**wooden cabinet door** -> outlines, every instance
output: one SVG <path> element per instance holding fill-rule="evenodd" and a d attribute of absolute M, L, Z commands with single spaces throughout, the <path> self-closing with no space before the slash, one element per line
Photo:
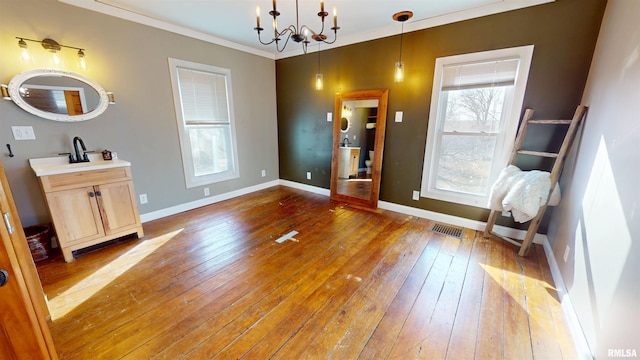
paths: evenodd
<path fill-rule="evenodd" d="M 2 164 L 0 162 L 0 211 L 3 219 L 0 223 L 0 269 L 5 270 L 8 277 L 6 283 L 0 287 L 0 359 L 58 359 L 45 317 L 47 313 L 41 286 L 37 274 L 7 181 Z"/>
<path fill-rule="evenodd" d="M 135 195 L 133 187 L 133 182 L 129 181 L 105 184 L 93 188 L 101 195 L 97 197 L 106 234 L 108 235 L 129 229 L 134 229 L 140 225 L 140 223 Z"/>
<path fill-rule="evenodd" d="M 65 247 L 69 245 L 91 240 L 104 236 L 104 230 L 95 192 L 94 187 L 86 187 L 82 188 L 46 193 L 47 200 L 50 208 L 50 212 L 58 238 L 62 246 Z"/>

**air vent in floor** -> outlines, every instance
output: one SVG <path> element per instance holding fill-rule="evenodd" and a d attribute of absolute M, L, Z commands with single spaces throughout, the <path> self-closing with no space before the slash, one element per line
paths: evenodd
<path fill-rule="evenodd" d="M 439 223 L 436 223 L 432 226 L 431 231 L 449 236 L 458 238 L 462 238 L 462 228 L 454 227 L 452 226 Z"/>

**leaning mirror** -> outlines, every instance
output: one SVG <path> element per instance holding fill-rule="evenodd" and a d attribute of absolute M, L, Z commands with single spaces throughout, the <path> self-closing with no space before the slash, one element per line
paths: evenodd
<path fill-rule="evenodd" d="M 332 166 L 330 195 L 331 199 L 370 209 L 376 209 L 379 195 L 382 162 L 384 147 L 388 93 L 387 89 L 346 92 L 336 95 L 334 109 L 343 121 L 334 123 L 333 135 Z"/>
<path fill-rule="evenodd" d="M 109 104 L 113 102 L 113 95 L 105 91 L 98 83 L 80 74 L 58 69 L 33 69 L 21 73 L 13 77 L 8 86 L 3 86 L 8 94 L 4 98 L 13 102 L 27 112 L 45 119 L 67 122 L 83 121 L 95 118 L 104 112 Z"/>

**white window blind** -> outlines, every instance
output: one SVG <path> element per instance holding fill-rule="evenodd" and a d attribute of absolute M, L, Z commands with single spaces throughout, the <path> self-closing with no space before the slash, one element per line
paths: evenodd
<path fill-rule="evenodd" d="M 442 90 L 444 91 L 491 87 L 494 86 L 507 86 L 514 85 L 518 69 L 519 59 L 504 59 L 475 63 L 457 64 L 447 65 L 443 67 L 442 82 Z"/>
<path fill-rule="evenodd" d="M 226 76 L 204 72 L 183 68 L 178 68 L 178 74 L 184 119 L 186 124 L 215 123 L 229 123 L 229 115 L 227 97 Z"/>

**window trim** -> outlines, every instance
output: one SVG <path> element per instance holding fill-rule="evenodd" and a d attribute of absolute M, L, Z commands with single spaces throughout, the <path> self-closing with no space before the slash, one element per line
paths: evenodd
<path fill-rule="evenodd" d="M 440 151 L 438 147 L 437 136 L 440 131 L 441 125 L 439 114 L 441 103 L 442 80 L 444 66 L 456 64 L 471 63 L 518 57 L 520 61 L 514 85 L 511 104 L 504 104 L 508 108 L 505 113 L 506 119 L 503 133 L 498 139 L 496 144 L 497 152 L 493 162 L 491 176 L 488 183 L 493 183 L 497 177 L 501 169 L 507 166 L 513 147 L 518 126 L 534 48 L 533 45 L 494 50 L 436 58 L 431 101 L 420 193 L 421 197 L 486 208 L 489 194 L 482 196 L 435 189 L 435 179 L 430 179 L 430 174 L 435 174 L 436 157 Z"/>
<path fill-rule="evenodd" d="M 240 178 L 237 145 L 237 141 L 233 100 L 232 82 L 230 69 L 172 58 L 168 58 L 176 118 L 177 127 L 184 173 L 186 188 L 191 188 L 220 182 L 238 178 Z M 222 75 L 225 77 L 226 89 L 229 117 L 230 149 L 232 153 L 230 157 L 232 161 L 232 169 L 221 173 L 203 176 L 195 176 L 192 156 L 191 143 L 188 131 L 189 126 L 187 125 L 183 116 L 182 104 L 177 73 L 177 68 L 182 68 Z M 212 123 L 211 126 L 219 126 L 219 123 Z"/>

